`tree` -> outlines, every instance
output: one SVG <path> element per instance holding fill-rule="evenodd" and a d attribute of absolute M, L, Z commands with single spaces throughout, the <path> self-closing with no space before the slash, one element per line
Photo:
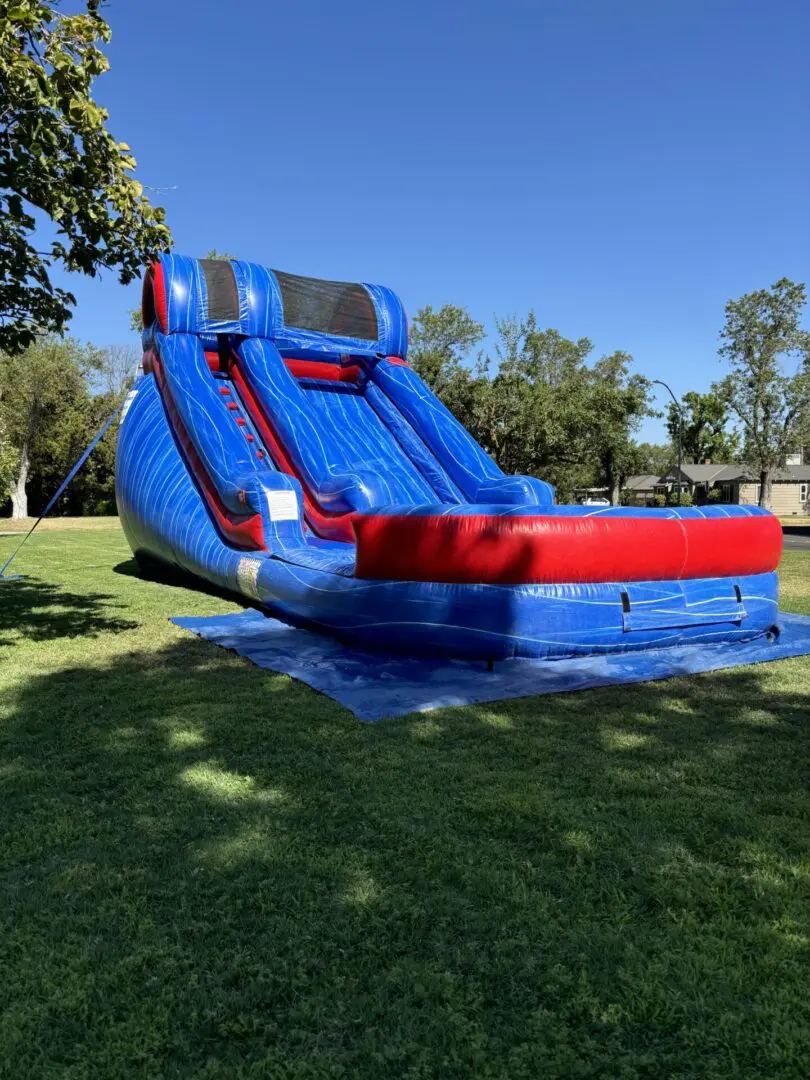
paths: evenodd
<path fill-rule="evenodd" d="M 593 346 L 587 338 L 568 340 L 555 329 L 539 329 L 534 310 L 524 319 L 509 318 L 499 321 L 496 348 L 498 371 L 479 395 L 479 420 L 474 433 L 505 471 L 539 476 L 555 485 L 561 498 L 569 497 L 575 485 L 592 480 L 584 438 L 588 423 L 588 400 L 589 377 L 586 360 Z"/>
<path fill-rule="evenodd" d="M 61 339 L 51 336 L 39 340 L 20 356 L 0 355 L 0 418 L 14 452 L 14 471 L 11 492 L 13 518 L 28 517 L 28 481 L 33 472 L 41 482 L 56 477 L 60 480 L 72 460 L 80 453 L 86 432 L 86 406 L 89 396 L 87 385 L 88 374 L 100 367 L 99 351 L 91 346 L 83 346 L 71 339 Z"/>
<path fill-rule="evenodd" d="M 654 444 L 647 442 L 638 444 L 637 449 L 639 468 L 639 473 L 659 476 L 663 476 L 669 469 L 675 460 L 677 452 L 672 443 Z"/>
<path fill-rule="evenodd" d="M 608 356 L 604 356 L 591 368 L 591 388 L 588 400 L 588 412 L 590 423 L 588 444 L 598 463 L 601 475 L 608 488 L 611 505 L 619 505 L 621 488 L 628 477 L 641 469 L 641 456 L 632 436 L 645 416 L 655 415 L 651 405 L 651 382 L 643 376 L 629 373 L 633 360 L 627 353 L 618 351 Z"/>
<path fill-rule="evenodd" d="M 724 397 L 714 391 L 703 394 L 690 390 L 682 397 L 681 408 L 683 421 L 682 432 L 682 449 L 684 461 L 698 463 L 708 460 L 715 463 L 733 461 L 740 452 L 740 440 L 737 432 L 726 430 L 729 419 L 729 406 Z M 678 410 L 673 402 L 668 409 L 667 427 L 673 442 L 677 442 L 679 426 Z"/>
<path fill-rule="evenodd" d="M 114 422 L 96 447 L 60 502 L 60 511 L 71 515 L 116 514 L 114 485 L 115 469 L 115 459 L 118 423 Z M 80 434 L 79 445 L 70 460 L 70 465 L 102 426 L 126 392 L 116 394 L 106 391 L 89 397 L 84 404 L 77 430 Z M 64 476 L 64 468 L 58 479 L 47 484 L 50 488 Z"/>
<path fill-rule="evenodd" d="M 170 246 L 172 236 L 164 222 L 164 210 L 152 206 L 132 173 L 136 163 L 127 144 L 115 140 L 106 127 L 109 114 L 92 99 L 94 79 L 108 70 L 108 62 L 99 46 L 110 42 L 110 28 L 99 13 L 102 0 L 85 0 L 83 13 L 69 15 L 59 10 L 59 0 L 0 0 L 0 231 L 0 350 L 10 355 L 26 349 L 44 332 L 61 332 L 70 318 L 75 296 L 50 282 L 53 265 L 94 276 L 103 268 L 116 269 L 123 285 L 138 277 L 145 262 Z M 56 227 L 56 236 L 47 242 L 37 230 L 35 211 L 43 212 Z"/>
<path fill-rule="evenodd" d="M 0 504 L 4 501 L 11 492 L 17 460 L 17 456 L 9 438 L 0 411 Z M 1 398 L 0 399 L 0 409 L 2 409 Z"/>
<path fill-rule="evenodd" d="M 464 308 L 449 303 L 436 310 L 429 304 L 416 312 L 409 329 L 409 361 L 412 366 L 464 426 L 475 427 L 476 383 L 482 372 L 475 372 L 464 363 L 473 348 L 484 339 L 484 327 L 470 316 Z"/>
<path fill-rule="evenodd" d="M 647 380 L 629 373 L 631 358 L 622 352 L 603 358 L 592 368 L 587 363 L 593 346 L 587 338 L 569 340 L 554 328 L 541 329 L 532 310 L 523 320 L 514 316 L 498 321 L 494 358 L 480 360 L 474 372 L 462 363 L 464 354 L 479 340 L 482 330 L 462 309 L 447 306 L 436 313 L 429 307 L 418 314 L 412 362 L 432 387 L 506 472 L 538 475 L 556 486 L 561 501 L 571 497 L 575 486 L 595 483 L 607 477 L 615 501 L 623 479 L 637 468 L 641 459 L 630 437 L 643 416 L 649 413 Z"/>
<path fill-rule="evenodd" d="M 769 509 L 774 471 L 784 465 L 788 454 L 799 448 L 802 436 L 810 425 L 810 334 L 799 326 L 806 296 L 804 285 L 782 278 L 769 289 L 758 290 L 727 303 L 719 353 L 730 364 L 731 372 L 713 388 L 739 419 L 743 429 L 743 459 L 758 471 L 760 482 L 760 505 Z M 785 371 L 785 360 L 800 361 L 792 375 Z"/>
<path fill-rule="evenodd" d="M 128 344 L 113 344 L 101 350 L 99 356 L 99 367 L 97 375 L 93 382 L 99 393 L 110 395 L 112 403 L 110 409 L 125 396 L 132 384 L 140 366 L 141 360 L 140 352 L 133 346 Z"/>

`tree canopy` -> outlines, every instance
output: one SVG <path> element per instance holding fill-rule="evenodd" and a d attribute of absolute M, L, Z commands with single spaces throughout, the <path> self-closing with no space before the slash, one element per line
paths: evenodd
<path fill-rule="evenodd" d="M 786 456 L 797 449 L 810 424 L 810 333 L 800 327 L 800 320 L 806 299 L 805 286 L 782 278 L 769 289 L 756 290 L 728 303 L 725 309 L 725 322 L 721 335 L 720 356 L 730 364 L 731 372 L 713 388 L 740 421 L 742 427 L 744 460 L 757 470 L 760 478 L 760 505 L 769 507 L 774 472 L 785 464 Z"/>
<path fill-rule="evenodd" d="M 651 412 L 648 380 L 631 372 L 632 358 L 621 351 L 588 364 L 593 347 L 588 338 L 569 339 L 553 328 L 542 329 L 533 310 L 523 320 L 513 316 L 497 321 L 494 355 L 480 355 L 472 367 L 469 352 L 483 341 L 483 329 L 463 308 L 447 305 L 437 311 L 430 307 L 418 310 L 413 323 L 411 362 L 443 401 L 506 472 L 539 475 L 555 485 L 562 500 L 570 497 L 576 485 L 605 482 L 617 503 L 623 480 L 641 465 L 632 437 L 642 417 Z"/>
<path fill-rule="evenodd" d="M 54 265 L 94 276 L 103 268 L 115 269 L 123 285 L 138 277 L 144 264 L 172 243 L 162 209 L 152 206 L 133 174 L 136 163 L 128 144 L 117 141 L 107 129 L 108 113 L 92 99 L 93 82 L 109 68 L 101 47 L 110 41 L 110 28 L 100 14 L 101 0 L 87 0 L 80 14 L 64 14 L 57 0 L 0 0 L 0 110 L 3 120 L 0 142 L 0 351 L 17 354 L 44 332 L 61 332 L 70 318 L 75 296 L 50 281 Z M 35 211 L 43 212 L 55 226 L 52 239 L 36 226 Z"/>
<path fill-rule="evenodd" d="M 567 490 L 582 477 L 581 439 L 586 424 L 587 374 L 585 361 L 593 347 L 588 339 L 569 340 L 555 329 L 540 329 L 535 312 L 531 311 L 524 320 L 509 318 L 499 321 L 495 355 L 497 370 L 485 392 L 485 424 L 479 434 L 484 445 L 506 471 L 541 475 L 557 486 Z"/>
<path fill-rule="evenodd" d="M 700 463 L 707 460 L 715 463 L 735 461 L 740 451 L 740 436 L 735 430 L 728 431 L 729 415 L 729 406 L 724 396 L 714 391 L 703 393 L 688 391 L 681 400 L 682 434 L 682 449 L 684 462 Z M 667 428 L 673 442 L 677 443 L 679 424 L 679 411 L 673 402 L 668 408 Z"/>
<path fill-rule="evenodd" d="M 82 345 L 74 340 L 50 336 L 38 340 L 20 356 L 0 355 L 0 422 L 13 453 L 13 474 L 11 480 L 12 514 L 16 517 L 28 516 L 28 481 L 33 478 L 37 489 L 55 488 L 89 441 L 91 426 L 96 418 L 90 388 L 91 380 L 104 370 L 105 353 L 91 345 Z"/>
<path fill-rule="evenodd" d="M 462 306 L 446 304 L 436 311 L 430 304 L 417 311 L 409 327 L 409 362 L 426 382 L 465 426 L 475 427 L 475 374 L 465 363 L 471 352 L 485 338 L 483 325 L 475 321 Z"/>
<path fill-rule="evenodd" d="M 600 359 L 590 372 L 590 391 L 588 395 L 588 411 L 590 419 L 590 428 L 586 435 L 595 456 L 612 504 L 617 505 L 621 488 L 628 477 L 641 470 L 642 461 L 633 438 L 643 418 L 654 414 L 651 402 L 651 383 L 647 378 L 630 370 L 634 359 L 626 353 L 616 352 Z"/>
<path fill-rule="evenodd" d="M 659 477 L 664 475 L 676 460 L 677 451 L 673 443 L 665 443 L 657 444 L 646 442 L 638 443 L 636 450 L 638 458 L 638 473 L 643 474 L 654 475 Z"/>

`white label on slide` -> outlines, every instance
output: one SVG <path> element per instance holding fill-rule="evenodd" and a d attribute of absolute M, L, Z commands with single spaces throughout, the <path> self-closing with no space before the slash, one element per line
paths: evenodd
<path fill-rule="evenodd" d="M 299 514 L 297 495 L 294 490 L 267 491 L 267 503 L 271 521 L 277 522 L 298 520 Z"/>

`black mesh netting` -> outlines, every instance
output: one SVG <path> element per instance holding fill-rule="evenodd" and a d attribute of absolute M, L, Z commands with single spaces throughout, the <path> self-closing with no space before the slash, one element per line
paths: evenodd
<path fill-rule="evenodd" d="M 379 338 L 376 313 L 368 292 L 361 284 L 332 281 L 299 276 L 278 271 L 274 271 L 280 287 L 283 309 L 284 325 L 292 327 L 341 336 L 373 341 Z"/>
<path fill-rule="evenodd" d="M 225 260 L 201 259 L 200 263 L 206 282 L 208 311 L 207 316 L 209 320 L 220 321 L 237 321 L 239 317 L 239 296 L 233 269 L 230 262 Z"/>

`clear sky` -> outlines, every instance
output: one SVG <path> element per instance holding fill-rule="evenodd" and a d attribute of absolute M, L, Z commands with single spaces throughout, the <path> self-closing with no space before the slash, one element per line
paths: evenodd
<path fill-rule="evenodd" d="M 264 0 L 113 0 L 105 10 L 112 27 L 111 72 L 98 82 L 97 98 L 109 108 L 111 130 L 134 149 L 142 182 L 160 189 L 178 252 L 199 255 L 212 247 L 297 273 L 381 282 L 398 290 L 410 312 L 425 303 L 458 302 L 491 329 L 494 316 L 536 308 L 541 324 L 593 340 L 597 354 L 620 348 L 634 354 L 639 371 L 669 381 L 677 393 L 704 388 L 722 372 L 715 353 L 726 300 L 785 276 L 810 282 L 810 4 L 805 0 L 468 0 L 408 0 L 314 0 L 285 4 Z M 110 274 L 100 283 L 69 279 L 80 302 L 70 332 L 101 344 L 127 340 L 128 309 L 138 303 L 138 288 L 122 289 Z M 661 437 L 662 423 L 651 421 L 643 436 Z"/>

